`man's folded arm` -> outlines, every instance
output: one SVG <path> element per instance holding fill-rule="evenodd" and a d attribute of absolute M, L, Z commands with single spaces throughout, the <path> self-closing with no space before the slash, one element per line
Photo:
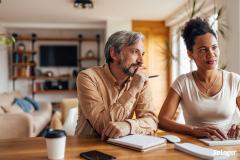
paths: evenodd
<path fill-rule="evenodd" d="M 133 105 L 135 102 L 135 98 L 132 94 L 127 91 L 122 94 L 118 99 L 109 106 L 106 106 L 98 90 L 97 82 L 94 81 L 91 77 L 84 73 L 80 73 L 78 76 L 77 80 L 77 84 L 78 96 L 79 104 L 84 115 L 90 122 L 94 129 L 99 133 L 101 133 L 101 132 L 108 123 L 110 121 L 124 121 L 128 118 L 131 113 L 133 109 Z"/>
<path fill-rule="evenodd" d="M 126 121 L 130 124 L 131 128 L 130 134 L 151 134 L 155 131 L 157 130 L 158 119 L 155 113 L 154 113 L 156 109 L 155 108 L 153 104 L 152 97 L 149 84 L 146 84 L 143 89 L 140 93 L 139 100 L 138 98 L 137 104 L 135 110 L 136 115 L 136 119 L 127 119 Z"/>

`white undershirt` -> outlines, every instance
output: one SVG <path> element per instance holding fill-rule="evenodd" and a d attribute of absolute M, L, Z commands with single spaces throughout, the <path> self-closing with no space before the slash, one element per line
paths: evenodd
<path fill-rule="evenodd" d="M 223 85 L 221 89 L 217 94 L 213 96 L 209 96 L 205 95 L 200 91 L 195 82 L 191 72 L 180 76 L 176 79 L 172 86 L 172 87 L 181 98 L 180 104 L 181 104 L 186 124 L 197 126 L 202 126 L 211 125 L 220 128 L 224 130 L 228 130 L 233 123 L 239 123 L 240 117 L 240 113 L 236 103 L 236 97 L 240 95 L 240 76 L 234 73 L 222 70 L 223 74 Z"/>

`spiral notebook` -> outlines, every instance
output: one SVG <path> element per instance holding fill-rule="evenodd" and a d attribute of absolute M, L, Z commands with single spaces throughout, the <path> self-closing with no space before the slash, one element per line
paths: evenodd
<path fill-rule="evenodd" d="M 166 140 L 162 138 L 153 136 L 143 135 L 129 135 L 127 136 L 115 139 L 111 138 L 108 139 L 107 142 L 112 144 L 117 145 L 131 149 L 139 151 L 146 151 L 154 149 L 166 145 Z"/>

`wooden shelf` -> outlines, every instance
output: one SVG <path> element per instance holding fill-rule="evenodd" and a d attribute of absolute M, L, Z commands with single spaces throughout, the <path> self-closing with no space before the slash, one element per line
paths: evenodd
<path fill-rule="evenodd" d="M 36 64 L 32 63 L 27 62 L 27 63 L 22 62 L 20 63 L 14 63 L 11 65 L 16 66 L 22 67 L 31 66 L 36 66 L 34 65 Z"/>
<path fill-rule="evenodd" d="M 18 50 L 14 51 L 15 53 L 22 54 L 35 54 L 36 52 L 37 51 L 24 50 Z"/>
<path fill-rule="evenodd" d="M 96 38 L 80 38 L 82 39 L 71 37 L 61 37 L 63 38 L 57 37 L 36 37 L 38 38 L 34 38 L 34 40 L 41 41 L 80 41 L 78 40 L 85 41 L 92 41 L 96 42 Z M 19 36 L 15 39 L 18 41 L 18 40 L 25 41 L 23 40 L 27 41 L 31 41 L 32 39 L 32 37 L 28 36 Z"/>
<path fill-rule="evenodd" d="M 77 91 L 72 89 L 70 90 L 43 90 L 39 91 L 41 90 L 37 91 L 33 91 L 34 94 L 55 94 L 70 93 L 77 93 Z"/>
<path fill-rule="evenodd" d="M 66 38 L 68 37 L 64 38 L 58 38 L 50 37 L 52 38 L 48 37 L 39 37 L 35 40 L 40 41 L 78 41 L 78 38 L 68 38 L 70 37 Z"/>
<path fill-rule="evenodd" d="M 70 76 L 72 77 L 69 76 L 56 76 L 52 77 L 40 76 L 41 77 L 37 76 L 39 77 L 34 77 L 35 80 L 74 80 L 77 78 L 75 77 Z"/>
<path fill-rule="evenodd" d="M 76 77 L 41 77 L 31 76 L 27 77 L 23 76 L 17 76 L 13 77 L 14 80 L 19 79 L 26 79 L 33 80 L 31 79 L 38 80 L 76 80 Z"/>
<path fill-rule="evenodd" d="M 98 60 L 98 58 L 96 57 L 82 57 L 78 59 L 80 60 L 78 61 L 91 60 Z"/>
<path fill-rule="evenodd" d="M 34 76 L 27 76 L 29 77 L 23 76 L 16 76 L 12 78 L 14 79 L 13 80 L 19 79 L 28 80 L 33 80 L 34 78 Z"/>

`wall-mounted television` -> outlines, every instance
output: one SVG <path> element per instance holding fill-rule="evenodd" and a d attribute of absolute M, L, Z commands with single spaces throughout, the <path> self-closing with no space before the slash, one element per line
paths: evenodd
<path fill-rule="evenodd" d="M 43 67 L 77 67 L 77 45 L 41 45 L 39 46 L 40 56 L 40 66 Z"/>

